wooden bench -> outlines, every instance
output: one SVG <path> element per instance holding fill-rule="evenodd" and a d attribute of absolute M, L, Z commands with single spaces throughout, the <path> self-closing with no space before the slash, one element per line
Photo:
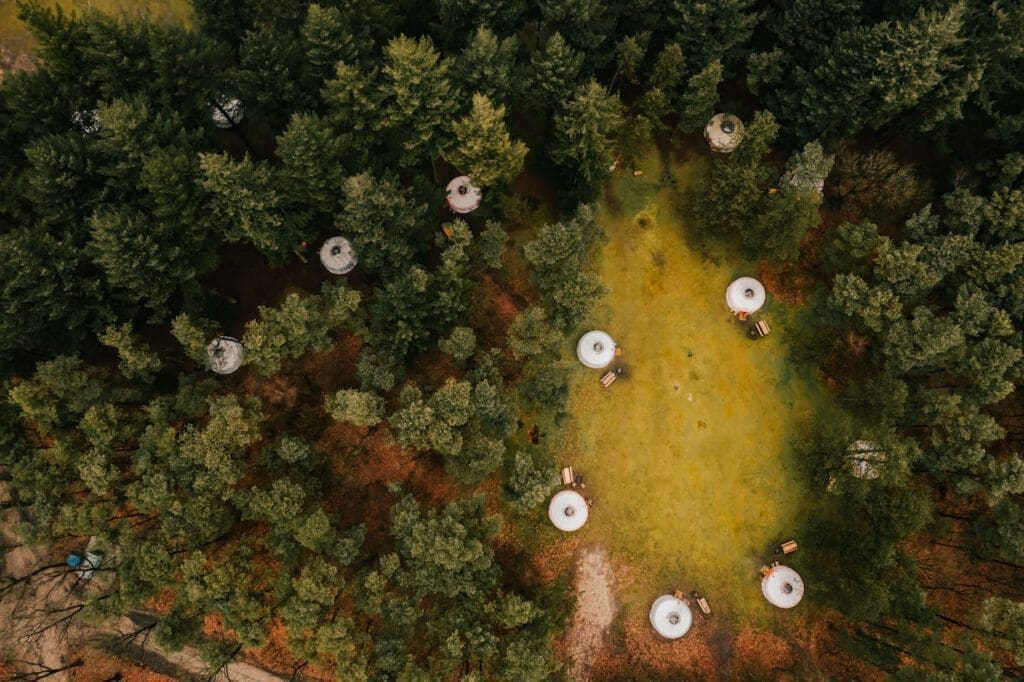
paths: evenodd
<path fill-rule="evenodd" d="M 777 555 L 788 555 L 798 550 L 798 543 L 794 540 L 790 540 L 781 544 L 774 549 L 774 553 Z"/>
<path fill-rule="evenodd" d="M 442 226 L 442 230 L 444 234 L 448 239 L 452 239 L 454 235 L 454 231 L 452 227 L 446 224 Z"/>
<path fill-rule="evenodd" d="M 708 602 L 706 598 L 696 591 L 692 591 L 690 595 L 695 601 L 698 607 L 705 616 L 711 615 L 711 610 Z"/>
<path fill-rule="evenodd" d="M 771 330 L 768 324 L 765 320 L 760 320 L 755 324 L 755 328 L 760 337 L 764 337 L 768 335 L 771 331 Z"/>
<path fill-rule="evenodd" d="M 617 374 L 613 371 L 609 371 L 601 377 L 600 382 L 604 388 L 608 388 L 617 378 Z"/>
<path fill-rule="evenodd" d="M 574 485 L 575 481 L 575 475 L 572 466 L 562 467 L 561 473 L 562 481 L 563 485 L 570 486 Z"/>

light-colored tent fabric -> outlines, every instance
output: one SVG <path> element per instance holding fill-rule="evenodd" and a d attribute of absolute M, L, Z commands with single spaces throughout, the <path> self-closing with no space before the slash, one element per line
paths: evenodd
<path fill-rule="evenodd" d="M 721 153 L 730 153 L 738 146 L 742 139 L 744 127 L 742 121 L 733 114 L 720 113 L 713 116 L 704 129 L 705 140 L 713 151 Z"/>
<path fill-rule="evenodd" d="M 745 313 L 750 314 L 755 312 L 763 306 L 766 300 L 766 292 L 764 286 L 757 280 L 751 277 L 740 277 L 731 283 L 726 291 L 726 302 L 730 310 L 734 313 Z"/>
<path fill-rule="evenodd" d="M 589 508 L 585 500 L 578 492 L 571 490 L 563 490 L 554 495 L 549 504 L 548 515 L 555 527 L 566 532 L 572 532 L 581 528 L 587 521 L 589 514 Z"/>
<path fill-rule="evenodd" d="M 242 343 L 232 337 L 220 336 L 213 340 L 207 347 L 207 351 L 210 368 L 213 372 L 224 375 L 233 373 L 241 367 L 244 357 Z"/>
<path fill-rule="evenodd" d="M 227 129 L 241 122 L 244 117 L 244 106 L 241 100 L 237 98 L 224 98 L 218 101 L 217 106 L 213 107 L 211 117 L 214 123 L 218 128 Z"/>
<path fill-rule="evenodd" d="M 768 574 L 762 579 L 762 592 L 768 602 L 780 608 L 793 608 L 800 602 L 804 593 L 804 585 L 798 573 L 789 567 L 780 565 L 772 568 Z"/>
<path fill-rule="evenodd" d="M 458 176 L 450 181 L 446 188 L 446 201 L 453 212 L 461 214 L 469 213 L 478 208 L 482 199 L 482 193 L 480 189 L 473 186 L 468 176 Z"/>
<path fill-rule="evenodd" d="M 886 459 L 886 455 L 879 445 L 871 441 L 861 439 L 851 444 L 848 450 L 848 456 L 851 474 L 857 478 L 868 480 L 878 479 L 881 474 L 881 465 Z"/>
<path fill-rule="evenodd" d="M 604 367 L 611 363 L 614 358 L 616 345 L 613 339 L 605 332 L 598 330 L 593 330 L 584 334 L 579 340 L 577 346 L 577 356 L 581 363 L 590 368 L 599 369 Z"/>
<path fill-rule="evenodd" d="M 650 612 L 650 622 L 658 634 L 668 639 L 677 639 L 685 635 L 692 626 L 693 618 L 691 610 L 685 602 L 671 595 L 662 595 L 653 602 Z"/>
<path fill-rule="evenodd" d="M 358 261 L 356 254 L 349 240 L 342 236 L 335 236 L 326 240 L 319 251 L 320 260 L 326 269 L 333 274 L 340 275 L 346 274 L 353 270 Z"/>

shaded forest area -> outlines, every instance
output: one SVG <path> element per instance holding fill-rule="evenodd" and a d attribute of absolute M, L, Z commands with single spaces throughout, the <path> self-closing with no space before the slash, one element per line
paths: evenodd
<path fill-rule="evenodd" d="M 545 523 L 541 507 L 558 481 L 552 456 L 530 442 L 530 425 L 550 434 L 567 420 L 570 363 L 562 357 L 604 290 L 591 261 L 604 236 L 593 204 L 612 172 L 627 172 L 649 146 L 692 145 L 713 112 L 730 111 L 746 122 L 742 142 L 733 154 L 712 156 L 684 201 L 689 240 L 712 256 L 732 251 L 763 260 L 772 292 L 804 303 L 797 353 L 818 363 L 844 411 L 806 434 L 799 445 L 816 495 L 801 543 L 813 605 L 835 625 L 836 671 L 911 679 L 993 679 L 1024 676 L 1024 405 L 1020 393 L 1024 301 L 1024 6 L 1014 2 L 831 2 L 523 0 L 333 1 L 194 0 L 195 30 L 126 15 L 68 14 L 28 0 L 18 5 L 39 46 L 35 69 L 5 74 L 0 93 L 0 470 L 5 518 L 18 521 L 19 544 L 46 546 L 48 560 L 0 578 L 0 602 L 13 609 L 5 635 L 23 645 L 65 643 L 76 627 L 141 610 L 150 617 L 124 638 L 175 650 L 196 646 L 211 674 L 246 656 L 289 675 L 346 679 L 558 679 L 565 675 L 557 644 L 573 604 L 566 573 L 551 580 L 534 569 L 544 544 L 514 539 L 502 526 Z M 315 254 L 323 240 L 340 233 L 352 240 L 359 266 L 344 279 L 323 272 Z M 209 373 L 207 344 L 221 333 L 237 336 L 245 349 L 245 368 L 226 378 Z M 444 186 L 461 173 L 483 189 L 483 207 L 458 220 L 445 207 Z M 848 446 L 864 439 L 884 453 L 873 479 L 855 475 Z M 63 559 L 89 546 L 105 557 L 87 580 Z M 77 660 L 13 662 L 21 679 L 37 679 Z M 756 635 L 745 635 L 753 659 L 766 654 Z M 217 126 L 237 97 L 245 111 Z M 759 666 L 743 663 L 734 674 L 757 678 Z"/>

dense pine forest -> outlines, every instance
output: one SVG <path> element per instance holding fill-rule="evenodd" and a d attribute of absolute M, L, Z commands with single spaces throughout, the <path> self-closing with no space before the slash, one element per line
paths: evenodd
<path fill-rule="evenodd" d="M 796 311 L 785 332 L 792 362 L 812 365 L 834 404 L 791 439 L 801 465 L 800 569 L 809 590 L 798 622 L 729 623 L 700 665 L 660 665 L 613 627 L 591 679 L 826 679 L 993 680 L 1024 677 L 1024 127 L 1024 3 L 970 2 L 589 0 L 193 0 L 184 22 L 30 0 L 17 0 L 18 16 L 36 47 L 0 80 L 0 493 L 5 564 L 0 574 L 0 677 L 106 679 L 147 664 L 140 651 L 193 652 L 210 679 L 244 662 L 293 680 L 578 680 L 566 634 L 574 619 L 573 555 L 550 530 L 545 510 L 565 463 L 554 444 L 574 422 L 575 345 L 609 288 L 594 263 L 609 236 L 610 182 L 636 175 L 645 157 L 688 162 L 693 176 L 652 178 L 672 197 L 688 245 L 711 263 L 736 255 L 757 264 L 770 292 Z M 713 155 L 700 134 L 716 112 L 734 113 L 744 124 L 738 148 Z M 324 269 L 320 245 L 344 235 L 358 262 L 343 276 Z M 446 186 L 467 175 L 482 200 L 473 212 L 452 213 Z M 852 442 L 877 445 L 869 477 L 849 465 Z M 240 344 L 243 366 L 222 371 L 219 344 Z"/>

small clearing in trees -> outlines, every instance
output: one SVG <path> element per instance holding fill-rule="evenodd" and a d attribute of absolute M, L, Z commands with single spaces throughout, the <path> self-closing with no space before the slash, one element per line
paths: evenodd
<path fill-rule="evenodd" d="M 577 602 L 572 624 L 567 637 L 568 647 L 571 660 L 570 678 L 576 680 L 589 680 L 592 664 L 607 642 L 608 631 L 617 611 L 612 590 L 612 569 L 607 552 L 602 545 L 583 549 L 577 560 L 575 585 L 577 596 Z"/>

